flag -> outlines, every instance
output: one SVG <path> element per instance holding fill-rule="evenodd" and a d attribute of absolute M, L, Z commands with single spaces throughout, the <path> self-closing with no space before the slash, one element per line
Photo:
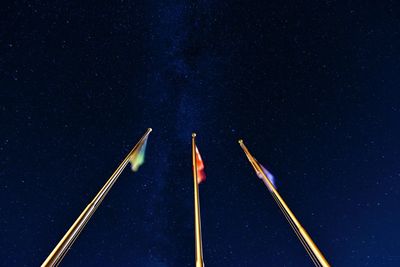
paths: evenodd
<path fill-rule="evenodd" d="M 142 164 L 143 165 L 145 157 L 145 153 L 147 142 L 148 137 L 146 136 L 142 143 L 139 146 L 133 153 L 130 158 L 129 161 L 130 162 L 132 171 L 136 172 L 139 168 Z"/>
<path fill-rule="evenodd" d="M 260 166 L 262 170 L 272 184 L 276 189 L 275 177 L 264 167 L 264 166 L 259 163 Z M 264 177 L 260 174 L 262 173 L 257 172 L 257 176 L 261 179 Z"/>
<path fill-rule="evenodd" d="M 204 164 L 198 149 L 196 145 L 196 149 L 195 152 L 196 156 L 197 174 L 197 180 L 198 184 L 203 183 L 201 182 L 205 181 L 206 177 L 204 170 Z"/>

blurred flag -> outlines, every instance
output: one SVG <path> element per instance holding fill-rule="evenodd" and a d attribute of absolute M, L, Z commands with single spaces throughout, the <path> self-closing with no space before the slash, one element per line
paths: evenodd
<path fill-rule="evenodd" d="M 275 178 L 264 166 L 259 163 L 258 163 L 260 166 L 262 170 L 267 177 L 268 179 L 276 189 L 276 186 L 277 188 Z M 257 176 L 261 179 L 263 178 L 262 174 L 259 172 L 257 172 Z"/>
<path fill-rule="evenodd" d="M 133 153 L 130 158 L 129 161 L 130 162 L 132 171 L 136 172 L 139 168 L 142 164 L 143 165 L 145 158 L 145 153 L 147 142 L 148 137 L 146 135 L 146 137 L 139 146 Z"/>
<path fill-rule="evenodd" d="M 198 184 L 203 183 L 201 182 L 205 181 L 206 177 L 204 170 L 204 164 L 202 160 L 201 156 L 197 147 L 196 145 L 196 156 L 197 174 L 197 180 Z"/>

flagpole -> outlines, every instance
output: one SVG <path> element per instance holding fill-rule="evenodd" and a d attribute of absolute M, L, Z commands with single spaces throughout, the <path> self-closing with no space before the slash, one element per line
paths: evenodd
<path fill-rule="evenodd" d="M 194 215 L 195 221 L 195 253 L 196 267 L 204 267 L 203 254 L 202 243 L 201 224 L 200 207 L 199 192 L 197 172 L 196 148 L 196 146 L 195 140 L 196 134 L 194 132 L 192 135 L 192 158 L 193 166 L 194 188 L 194 209 L 195 217 Z"/>
<path fill-rule="evenodd" d="M 117 180 L 120 175 L 129 162 L 130 158 L 136 150 L 146 139 L 152 130 L 151 128 L 148 128 L 146 132 L 139 141 L 129 153 L 114 172 L 105 184 L 94 198 L 84 210 L 66 233 L 53 250 L 42 264 L 41 267 L 51 267 L 58 266 L 67 252 L 81 232 L 96 210 L 112 187 Z"/>
<path fill-rule="evenodd" d="M 275 187 L 267 176 L 262 169 L 260 165 L 251 154 L 248 150 L 246 146 L 244 145 L 243 140 L 239 140 L 240 145 L 256 172 L 261 174 L 264 182 L 267 186 L 270 192 L 281 209 L 285 216 L 288 220 L 296 234 L 299 238 L 304 247 L 316 266 L 331 267 L 327 261 L 324 256 L 313 241 L 307 232 L 302 226 L 278 192 Z"/>

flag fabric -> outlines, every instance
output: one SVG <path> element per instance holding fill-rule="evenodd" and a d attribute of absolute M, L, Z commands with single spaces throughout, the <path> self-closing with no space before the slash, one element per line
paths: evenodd
<path fill-rule="evenodd" d="M 275 178 L 264 166 L 259 163 L 258 163 L 262 169 L 262 170 L 274 187 L 276 188 L 276 185 Z M 261 179 L 263 178 L 262 174 L 258 172 L 257 171 L 257 176 Z"/>
<path fill-rule="evenodd" d="M 196 156 L 197 174 L 197 180 L 198 184 L 199 184 L 205 181 L 206 177 L 204 170 L 204 164 L 198 149 L 196 145 L 195 156 Z"/>
<path fill-rule="evenodd" d="M 137 148 L 130 158 L 129 161 L 130 162 L 132 171 L 136 172 L 139 168 L 142 164 L 143 165 L 145 158 L 145 152 L 147 144 L 147 135 L 145 139 L 140 145 L 141 146 Z"/>

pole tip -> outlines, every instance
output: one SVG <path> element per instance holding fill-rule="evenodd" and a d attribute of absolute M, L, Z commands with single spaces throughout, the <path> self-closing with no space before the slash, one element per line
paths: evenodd
<path fill-rule="evenodd" d="M 148 128 L 148 131 L 151 132 L 152 130 L 152 128 Z"/>
<path fill-rule="evenodd" d="M 237 141 L 239 142 L 237 143 L 242 144 L 243 143 L 243 139 L 241 139 Z"/>
<path fill-rule="evenodd" d="M 196 133 L 192 133 L 192 136 L 193 138 L 196 137 Z"/>

